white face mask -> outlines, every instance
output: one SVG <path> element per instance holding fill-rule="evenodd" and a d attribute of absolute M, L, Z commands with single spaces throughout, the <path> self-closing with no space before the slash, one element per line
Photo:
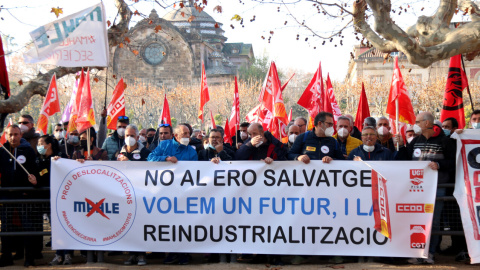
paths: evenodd
<path fill-rule="evenodd" d="M 297 136 L 296 134 L 292 134 L 287 138 L 289 138 L 289 142 L 291 143 L 295 143 L 294 142 Z"/>
<path fill-rule="evenodd" d="M 420 128 L 416 123 L 413 127 L 414 132 L 417 134 L 421 134 L 422 132 L 421 126 Z"/>
<path fill-rule="evenodd" d="M 139 136 L 139 141 L 143 143 L 146 142 L 146 138 L 143 136 Z"/>
<path fill-rule="evenodd" d="M 248 134 L 247 133 L 242 131 L 241 133 L 240 131 L 240 136 L 242 140 L 246 140 L 248 138 Z"/>
<path fill-rule="evenodd" d="M 117 131 L 118 136 L 120 137 L 124 137 L 125 135 L 125 128 L 118 128 Z"/>
<path fill-rule="evenodd" d="M 135 145 L 136 141 L 134 137 L 126 137 L 125 139 L 125 143 L 127 146 L 131 146 L 130 147 Z"/>
<path fill-rule="evenodd" d="M 21 131 L 21 133 L 24 133 L 28 131 L 29 130 L 28 126 L 24 125 L 25 124 L 20 124 L 19 127 Z"/>
<path fill-rule="evenodd" d="M 364 144 L 363 147 L 363 149 L 367 152 L 373 152 L 375 148 L 375 147 L 374 145 L 370 146 Z"/>
<path fill-rule="evenodd" d="M 189 144 L 190 140 L 189 138 L 180 138 L 180 144 L 187 146 Z"/>
<path fill-rule="evenodd" d="M 342 129 L 341 127 L 338 131 L 338 137 L 339 135 L 342 139 L 343 138 L 347 137 L 349 133 L 347 129 L 342 127 Z"/>
<path fill-rule="evenodd" d="M 476 123 L 472 123 L 472 127 L 475 129 L 480 129 L 480 122 Z"/>
<path fill-rule="evenodd" d="M 383 136 L 388 134 L 389 132 L 387 128 L 382 126 L 378 128 L 377 131 L 378 135 L 379 135 Z"/>
<path fill-rule="evenodd" d="M 409 137 L 411 138 L 407 138 L 407 142 L 410 143 L 411 143 L 411 141 L 415 138 L 413 137 Z"/>
<path fill-rule="evenodd" d="M 62 138 L 62 132 L 55 132 L 54 135 L 57 140 L 63 139 Z"/>
<path fill-rule="evenodd" d="M 69 135 L 68 142 L 71 144 L 77 144 L 79 141 L 79 137 L 75 135 Z"/>
<path fill-rule="evenodd" d="M 334 128 L 332 127 L 328 127 L 330 128 L 325 129 L 324 134 L 325 132 L 325 136 L 329 137 L 333 136 L 334 132 Z"/>

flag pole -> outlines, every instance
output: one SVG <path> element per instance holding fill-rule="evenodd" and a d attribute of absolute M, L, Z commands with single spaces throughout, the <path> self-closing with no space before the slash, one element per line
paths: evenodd
<path fill-rule="evenodd" d="M 470 92 L 469 83 L 467 83 L 467 91 L 471 102 L 471 106 L 472 112 L 474 111 L 473 100 Z M 463 70 L 466 74 L 465 64 L 464 63 L 463 54 L 461 54 L 461 59 Z"/>
<path fill-rule="evenodd" d="M 281 124 L 279 123 L 281 123 L 279 119 L 277 119 L 278 124 L 278 128 L 280 141 L 282 140 L 282 135 Z"/>
<path fill-rule="evenodd" d="M 11 152 L 6 149 L 3 144 L 0 143 L 1 147 L 14 159 L 27 174 L 27 175 L 31 175 L 30 174 L 20 162 L 19 163 L 15 156 L 12 155 Z"/>
<path fill-rule="evenodd" d="M 87 131 L 87 146 L 88 156 L 89 156 L 91 155 L 90 150 L 90 128 L 88 128 Z"/>
<path fill-rule="evenodd" d="M 107 100 L 108 84 L 108 67 L 106 67 L 106 77 L 105 92 L 104 109 L 105 110 L 107 109 L 106 104 L 107 104 Z M 105 124 L 106 118 L 103 118 L 102 116 L 102 123 Z"/>
<path fill-rule="evenodd" d="M 395 122 L 396 128 L 396 133 L 399 134 L 399 105 L 398 96 L 395 101 L 396 107 L 396 124 Z M 397 151 L 399 151 L 399 143 L 397 140 L 396 147 Z"/>

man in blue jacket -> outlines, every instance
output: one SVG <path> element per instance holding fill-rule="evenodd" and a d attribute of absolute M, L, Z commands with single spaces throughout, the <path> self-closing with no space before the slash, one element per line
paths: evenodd
<path fill-rule="evenodd" d="M 320 112 L 314 119 L 315 126 L 313 130 L 299 135 L 296 139 L 288 154 L 288 160 L 298 160 L 308 164 L 312 160 L 321 160 L 325 163 L 329 163 L 333 159 L 345 160 L 338 143 L 332 136 L 334 132 L 333 124 L 334 126 L 333 114 L 326 112 Z"/>
<path fill-rule="evenodd" d="M 387 148 L 383 147 L 381 144 L 377 143 L 378 136 L 376 131 L 374 127 L 368 126 L 363 128 L 362 133 L 362 139 L 363 145 L 361 145 L 351 151 L 348 157 L 348 160 L 353 160 L 358 161 L 362 160 L 369 161 L 389 160 L 393 160 L 394 156 L 392 152 Z"/>
<path fill-rule="evenodd" d="M 147 159 L 149 161 L 168 161 L 174 163 L 178 161 L 197 161 L 198 159 L 197 152 L 189 145 L 190 139 L 190 132 L 188 127 L 184 125 L 178 125 L 174 131 L 174 138 L 169 140 L 165 140 L 161 141 L 157 147 L 149 155 Z"/>

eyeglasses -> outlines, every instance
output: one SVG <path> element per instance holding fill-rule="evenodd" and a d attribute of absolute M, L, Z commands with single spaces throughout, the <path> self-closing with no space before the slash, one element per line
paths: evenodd
<path fill-rule="evenodd" d="M 32 122 L 25 121 L 23 122 L 17 122 L 20 124 L 25 124 L 23 125 L 29 124 Z"/>
<path fill-rule="evenodd" d="M 333 122 L 329 122 L 321 121 L 328 127 L 331 127 L 335 124 Z"/>
<path fill-rule="evenodd" d="M 167 123 L 165 124 L 159 124 L 159 127 L 168 127 L 171 125 Z"/>
<path fill-rule="evenodd" d="M 223 137 L 217 136 L 212 136 L 208 138 L 212 139 L 220 139 Z"/>
<path fill-rule="evenodd" d="M 363 137 L 372 136 L 376 136 L 376 134 L 374 133 L 369 133 L 365 134 L 360 135 Z"/>
<path fill-rule="evenodd" d="M 121 120 L 129 120 L 128 116 L 118 116 L 118 118 L 116 119 Z"/>

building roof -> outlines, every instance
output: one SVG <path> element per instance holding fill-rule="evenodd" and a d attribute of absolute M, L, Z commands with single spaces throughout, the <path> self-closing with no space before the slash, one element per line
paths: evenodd
<path fill-rule="evenodd" d="M 241 55 L 242 56 L 248 56 L 250 53 L 252 49 L 252 44 L 247 44 L 239 42 L 240 43 L 225 43 L 225 45 L 222 51 L 225 54 L 229 56 Z"/>
<path fill-rule="evenodd" d="M 203 11 L 202 12 L 198 12 L 196 8 L 192 6 L 185 6 L 182 8 L 175 9 L 166 14 L 163 18 L 163 19 L 174 22 L 187 22 L 191 16 L 194 16 L 196 21 L 209 22 L 211 22 L 216 23 L 216 22 L 210 15 Z M 183 17 L 182 15 L 183 12 Z"/>

